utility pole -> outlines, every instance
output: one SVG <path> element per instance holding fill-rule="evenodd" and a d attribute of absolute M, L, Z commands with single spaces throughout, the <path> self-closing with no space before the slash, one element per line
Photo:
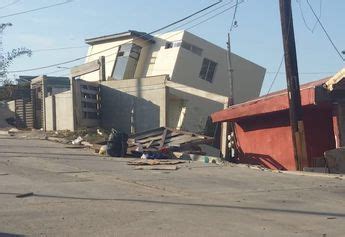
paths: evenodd
<path fill-rule="evenodd" d="M 294 150 L 294 155 L 296 166 L 296 170 L 302 170 L 302 161 L 306 159 L 306 151 L 304 130 L 303 117 L 303 113 L 301 103 L 301 99 L 299 81 L 297 61 L 295 41 L 293 24 L 291 4 L 291 0 L 279 0 L 280 8 L 281 22 L 283 41 L 284 47 L 285 63 L 286 75 L 288 94 L 289 106 L 290 124 L 292 132 L 292 138 Z"/>
<path fill-rule="evenodd" d="M 223 123 L 224 128 L 223 129 L 224 134 L 225 132 L 225 137 L 223 134 L 223 139 L 225 139 L 225 149 L 224 153 L 225 157 L 229 157 L 231 161 L 234 157 L 236 152 L 236 149 L 235 130 L 233 122 L 229 122 L 227 123 Z M 231 57 L 231 49 L 230 32 L 228 33 L 227 48 L 227 60 L 228 64 L 229 82 L 229 96 L 227 106 L 228 107 L 232 106 L 234 104 L 233 87 L 233 82 L 234 78 Z M 232 149 L 234 149 L 234 153 L 233 155 Z M 231 145 L 229 148 L 229 141 Z"/>
<path fill-rule="evenodd" d="M 227 49 L 228 63 L 229 82 L 229 94 L 228 107 L 232 106 L 234 104 L 233 97 L 233 72 L 231 58 L 231 48 L 230 37 L 230 33 L 228 33 Z"/>

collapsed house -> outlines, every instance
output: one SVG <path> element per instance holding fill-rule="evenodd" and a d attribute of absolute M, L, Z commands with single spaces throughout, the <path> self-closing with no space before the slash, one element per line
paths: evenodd
<path fill-rule="evenodd" d="M 296 166 L 293 149 L 292 137 L 289 118 L 289 111 L 288 92 L 285 90 L 269 94 L 254 100 L 232 106 L 227 109 L 213 113 L 212 118 L 212 122 L 233 122 L 235 126 L 235 131 L 239 153 L 238 161 L 242 163 L 246 163 L 265 166 L 269 168 L 283 170 L 295 170 Z M 302 166 L 305 170 L 309 167 L 329 167 L 330 165 L 323 155 L 326 151 L 341 147 L 345 145 L 345 122 L 344 118 L 345 100 L 345 69 L 344 69 L 332 77 L 302 85 L 300 88 L 306 144 L 306 151 L 307 155 L 306 159 L 301 161 Z M 342 159 L 345 165 L 345 159 Z"/>
<path fill-rule="evenodd" d="M 127 133 L 139 132 L 163 126 L 195 132 L 204 132 L 207 128 L 207 121 L 211 113 L 223 108 L 228 101 L 229 89 L 229 78 L 227 68 L 227 51 L 209 42 L 186 31 L 172 32 L 156 36 L 152 36 L 145 33 L 134 31 L 127 32 L 87 39 L 86 43 L 90 45 L 86 64 L 96 60 L 101 56 L 105 56 L 105 78 L 100 83 L 101 104 L 100 109 L 100 122 L 103 127 L 111 127 Z M 239 56 L 233 54 L 231 55 L 235 73 L 234 90 L 234 97 L 235 103 L 243 102 L 259 96 L 265 72 L 265 69 Z M 79 77 L 83 80 L 98 82 L 100 79 L 98 71 Z"/>
<path fill-rule="evenodd" d="M 127 133 L 136 133 L 160 127 L 167 127 L 194 132 L 204 132 L 208 130 L 210 124 L 210 114 L 227 106 L 229 90 L 229 78 L 227 66 L 227 51 L 209 42 L 186 31 L 171 32 L 161 35 L 152 36 L 145 33 L 134 31 L 127 32 L 88 39 L 85 41 L 89 46 L 85 64 L 71 68 L 70 90 L 57 93 L 44 94 L 42 120 L 42 128 L 46 130 L 76 130 L 82 128 L 100 126 L 106 128 L 112 128 Z M 231 54 L 232 61 L 235 78 L 233 85 L 234 89 L 234 103 L 240 103 L 258 97 L 260 92 L 265 72 L 265 69 L 235 54 Z M 36 78 L 31 81 L 32 86 Z"/>

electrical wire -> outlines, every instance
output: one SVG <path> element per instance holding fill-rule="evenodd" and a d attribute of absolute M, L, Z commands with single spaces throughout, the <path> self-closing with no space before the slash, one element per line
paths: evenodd
<path fill-rule="evenodd" d="M 8 73 L 15 73 L 33 71 L 49 68 L 54 67 L 61 65 L 67 64 L 91 57 L 99 54 L 116 48 L 122 45 L 124 45 L 134 41 L 134 40 L 144 38 L 145 36 L 149 36 L 154 33 L 158 32 L 158 30 L 151 31 L 153 32 L 143 34 L 143 35 L 136 37 L 124 43 L 105 49 L 95 53 L 80 57 L 70 60 L 45 66 L 35 68 L 20 70 L 8 71 Z M 210 8 L 210 6 L 215 6 L 215 4 L 218 4 L 222 1 L 219 1 L 215 3 L 207 7 L 197 11 L 199 14 L 203 11 L 205 11 Z M 171 27 L 173 23 L 169 24 L 163 27 L 159 28 L 160 31 L 165 29 Z M 184 18 L 181 18 L 185 20 L 188 19 L 192 17 L 197 13 L 195 12 Z M 174 22 L 174 24 L 180 23 L 181 21 L 182 20 L 178 20 Z"/>
<path fill-rule="evenodd" d="M 75 0 L 68 0 L 63 2 L 62 2 L 50 5 L 49 5 L 42 7 L 37 8 L 24 11 L 10 14 L 6 15 L 0 16 L 0 19 L 9 17 L 14 16 L 20 15 L 32 12 L 41 10 L 54 7 L 61 5 L 67 4 L 72 2 Z"/>
<path fill-rule="evenodd" d="M 1 7 L 0 6 L 0 10 L 8 7 L 16 4 L 21 1 L 19 0 L 13 0 L 12 2 L 8 4 Z"/>
<path fill-rule="evenodd" d="M 236 3 L 233 16 L 230 28 L 230 32 L 232 31 L 234 27 L 237 27 L 236 14 L 237 14 L 238 4 L 239 4 L 238 0 L 236 0 Z"/>
<path fill-rule="evenodd" d="M 235 0 L 232 0 L 210 11 L 195 18 L 187 22 L 172 29 L 169 31 L 173 31 L 177 29 L 182 27 L 183 26 L 190 24 L 190 23 L 195 21 L 199 19 L 204 17 L 205 16 L 222 8 L 227 5 L 229 5 Z M 49 48 L 35 49 L 31 51 L 33 52 L 37 52 L 52 51 L 56 51 L 72 49 L 82 48 L 86 48 L 89 46 L 69 46 L 67 47 Z M 111 55 L 113 55 L 112 53 Z"/>
<path fill-rule="evenodd" d="M 85 46 L 72 46 L 64 47 L 52 48 L 48 48 L 36 49 L 30 51 L 37 53 L 36 52 L 54 51 L 58 51 L 72 49 L 85 48 L 89 47 L 87 46 L 83 45 Z"/>
<path fill-rule="evenodd" d="M 285 51 L 282 56 L 281 60 L 275 75 L 267 92 L 266 95 L 269 94 L 277 78 L 279 73 L 280 73 L 281 68 L 284 61 L 285 55 Z M 289 38 L 290 30 L 293 23 L 292 18 L 292 13 L 289 17 L 288 28 L 288 34 L 287 32 L 286 42 Z M 283 38 L 284 45 L 286 43 Z"/>
<path fill-rule="evenodd" d="M 313 14 L 317 20 L 317 21 L 321 27 L 329 41 L 330 42 L 334 49 L 342 60 L 343 61 L 345 61 L 345 60 L 341 53 L 336 46 L 333 41 L 326 29 L 322 23 L 320 19 L 315 12 L 309 1 L 310 0 L 306 0 L 309 7 Z"/>
<path fill-rule="evenodd" d="M 216 17 L 230 10 L 236 6 L 236 5 L 232 5 L 232 6 L 213 15 L 209 17 L 204 20 L 197 23 L 185 29 L 186 30 L 188 30 L 200 25 L 207 21 Z M 200 17 L 198 17 L 186 23 L 174 28 L 173 30 L 174 30 L 192 22 L 198 19 L 200 19 Z M 171 35 L 163 39 L 166 40 L 167 40 L 179 34 L 181 34 L 181 32 L 177 32 L 177 33 Z M 114 54 L 112 53 L 108 55 L 105 55 L 105 58 L 112 56 L 114 56 Z M 211 11 L 206 14 L 202 15 L 205 16 L 215 11 Z M 117 59 L 112 59 L 114 60 L 107 61 L 107 63 L 112 62 L 113 62 Z M 112 48 L 116 48 L 121 45 L 124 45 L 122 44 L 112 47 Z M 242 0 L 241 2 L 237 3 L 237 5 L 242 3 L 245 2 Z M 64 75 L 59 75 L 62 76 L 66 76 L 69 74 L 62 74 Z M 146 46 L 142 48 L 149 47 L 150 46 Z M 228 5 L 229 4 L 225 4 L 223 7 L 226 5 Z M 102 52 L 97 52 L 99 53 L 94 53 L 97 54 Z M 124 44 L 128 44 L 126 43 L 128 42 L 124 43 Z M 159 34 L 161 35 L 165 34 L 163 33 L 164 34 Z M 67 70 L 69 69 L 64 69 Z M 231 2 L 233 2 L 232 0 Z M 215 8 L 214 10 L 216 10 Z"/>
<path fill-rule="evenodd" d="M 303 12 L 302 5 L 302 4 L 301 0 L 296 0 L 296 1 L 298 4 L 302 19 L 306 28 L 312 33 L 314 33 L 316 27 L 318 22 L 317 23 L 317 19 L 313 25 L 313 27 L 310 27 Z M 319 3 L 319 16 L 318 16 L 321 20 L 322 8 L 322 0 L 320 0 Z"/>
<path fill-rule="evenodd" d="M 279 73 L 280 73 L 281 68 L 284 61 L 284 53 L 281 59 L 280 63 L 276 72 L 275 71 L 275 75 L 273 79 L 267 92 L 267 94 L 269 94 L 277 78 Z"/>

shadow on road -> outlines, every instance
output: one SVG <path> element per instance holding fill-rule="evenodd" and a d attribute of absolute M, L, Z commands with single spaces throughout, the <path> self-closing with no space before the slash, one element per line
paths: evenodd
<path fill-rule="evenodd" d="M 107 201 L 128 202 L 139 203 L 156 204 L 165 205 L 188 206 L 195 207 L 216 208 L 235 209 L 239 210 L 256 211 L 284 213 L 297 214 L 303 215 L 326 216 L 338 217 L 345 218 L 345 213 L 323 212 L 302 210 L 285 209 L 277 208 L 278 209 L 272 208 L 255 207 L 227 205 L 215 204 L 193 203 L 189 203 L 166 201 L 149 200 L 141 199 L 132 199 L 110 198 L 93 198 L 87 197 L 65 196 L 54 195 L 42 194 L 34 194 L 30 197 L 50 198 L 61 199 L 79 200 L 92 201 Z M 14 195 L 16 196 L 21 194 L 19 193 L 0 193 L 0 195 Z"/>

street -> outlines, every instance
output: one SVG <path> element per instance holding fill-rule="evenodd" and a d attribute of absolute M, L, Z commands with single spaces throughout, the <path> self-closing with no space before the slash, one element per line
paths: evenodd
<path fill-rule="evenodd" d="M 204 164 L 200 162 L 184 163 L 175 171 L 136 170 L 126 164 L 129 158 L 103 158 L 93 154 L 90 150 L 69 148 L 65 145 L 44 140 L 13 137 L 0 134 L 0 236 L 321 236 L 345 236 L 345 180 L 337 178 L 303 176 L 259 170 L 229 165 Z M 34 194 L 21 198 L 15 196 L 31 192 Z"/>

